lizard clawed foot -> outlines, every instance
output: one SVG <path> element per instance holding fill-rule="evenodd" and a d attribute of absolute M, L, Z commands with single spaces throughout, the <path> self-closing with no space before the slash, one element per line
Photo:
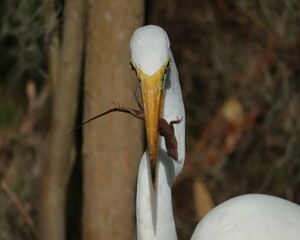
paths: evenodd
<path fill-rule="evenodd" d="M 116 102 L 112 101 L 112 102 L 116 109 L 117 108 L 123 108 L 123 105 L 118 103 L 119 102 Z"/>
<path fill-rule="evenodd" d="M 170 125 L 173 125 L 181 123 L 183 121 L 183 117 L 182 116 L 179 120 L 177 116 L 177 120 L 174 120 L 170 122 Z"/>

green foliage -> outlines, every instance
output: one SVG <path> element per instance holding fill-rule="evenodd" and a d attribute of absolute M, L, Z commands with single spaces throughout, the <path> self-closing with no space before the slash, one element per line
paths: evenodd
<path fill-rule="evenodd" d="M 43 41 L 45 33 L 45 28 L 42 16 L 41 0 L 28 1 L 22 0 L 21 1 L 15 0 L 5 1 L 2 10 L 0 14 L 1 18 L 0 23 L 0 44 L 1 60 L 0 67 L 1 77 L 6 76 L 6 79 L 0 79 L 8 85 L 16 85 L 23 79 L 27 77 L 23 75 L 40 75 L 40 77 L 44 77 L 44 73 L 43 68 L 45 56 L 44 51 L 45 46 Z"/>
<path fill-rule="evenodd" d="M 32 80 L 35 82 L 38 88 L 43 85 L 47 77 L 46 72 L 46 48 L 45 37 L 47 32 L 45 23 L 43 17 L 41 0 L 6 0 L 0 2 L 0 88 L 1 92 L 0 99 L 0 129 L 12 127 L 16 125 L 25 106 L 26 100 L 25 86 L 27 81 Z"/>
<path fill-rule="evenodd" d="M 14 127 L 18 121 L 20 117 L 20 111 L 16 111 L 16 109 L 13 103 L 13 102 L 6 98 L 2 97 L 0 97 L 0 131 L 5 129 Z"/>

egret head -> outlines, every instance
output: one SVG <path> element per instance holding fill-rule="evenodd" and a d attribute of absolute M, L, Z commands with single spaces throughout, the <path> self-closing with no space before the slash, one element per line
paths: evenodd
<path fill-rule="evenodd" d="M 141 87 L 144 106 L 148 150 L 151 172 L 152 181 L 154 189 L 156 188 L 157 165 L 158 155 L 158 121 L 161 115 L 163 98 L 165 74 L 169 66 L 170 61 L 168 52 L 169 52 L 170 43 L 166 32 L 160 27 L 152 25 L 148 25 L 140 28 L 135 31 L 131 39 L 130 45 L 131 51 L 131 63 L 136 72 Z"/>

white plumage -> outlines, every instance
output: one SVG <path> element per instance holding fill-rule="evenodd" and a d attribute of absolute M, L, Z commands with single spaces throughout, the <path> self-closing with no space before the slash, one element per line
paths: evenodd
<path fill-rule="evenodd" d="M 178 161 L 176 162 L 167 155 L 163 137 L 159 139 L 158 148 L 158 163 L 157 188 L 155 192 L 151 185 L 151 176 L 148 153 L 144 153 L 139 167 L 137 191 L 137 231 L 138 239 L 152 240 L 156 239 L 161 240 L 172 240 L 177 238 L 173 216 L 171 189 L 176 177 L 181 171 L 184 163 L 185 153 L 185 115 L 183 102 L 177 70 L 170 48 L 168 37 L 164 30 L 157 26 L 150 25 L 138 29 L 133 35 L 130 46 L 131 46 L 132 60 L 134 67 L 139 71 L 148 76 L 152 75 L 164 68 L 166 62 L 170 59 L 171 63 L 170 69 L 166 71 L 161 80 L 164 85 L 164 98 L 161 116 L 169 122 L 178 119 L 182 118 L 182 122 L 174 127 L 178 145 Z M 277 240 L 281 239 L 300 240 L 300 207 L 293 203 L 273 196 L 254 194 L 250 194 L 234 198 L 223 203 L 215 208 L 198 224 L 192 237 L 192 240 L 260 240 Z M 148 80 L 140 79 L 142 82 Z"/>
<path fill-rule="evenodd" d="M 153 25 L 149 25 L 146 27 L 137 29 L 134 33 L 130 42 L 131 52 L 131 56 L 133 61 L 139 69 L 140 69 L 146 74 L 150 76 L 160 69 L 163 65 L 167 59 L 168 55 L 168 50 L 170 46 L 169 40 L 164 30 Z"/>
<path fill-rule="evenodd" d="M 249 194 L 233 198 L 221 204 L 208 213 L 206 217 L 197 225 L 193 235 L 192 240 L 275 240 L 285 240 L 283 239 L 295 240 L 300 239 L 300 207 L 293 203 L 283 199 L 269 195 L 255 194 Z"/>

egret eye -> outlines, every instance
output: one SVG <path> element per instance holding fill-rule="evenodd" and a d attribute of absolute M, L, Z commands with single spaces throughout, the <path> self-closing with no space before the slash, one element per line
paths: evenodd
<path fill-rule="evenodd" d="M 130 66 L 132 71 L 134 71 L 137 76 L 137 72 L 132 62 L 130 60 Z"/>
<path fill-rule="evenodd" d="M 170 67 L 171 62 L 169 61 L 171 60 L 168 60 L 165 66 L 165 70 L 162 83 L 164 84 L 167 74 L 168 71 Z"/>
<path fill-rule="evenodd" d="M 168 61 L 165 68 L 166 70 L 166 71 L 170 68 L 171 62 L 169 59 Z"/>

